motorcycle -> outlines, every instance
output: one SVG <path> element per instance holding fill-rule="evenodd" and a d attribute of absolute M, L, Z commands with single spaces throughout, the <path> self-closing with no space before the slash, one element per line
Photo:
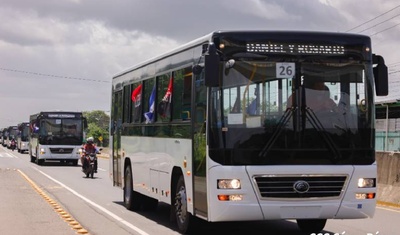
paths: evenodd
<path fill-rule="evenodd" d="M 100 154 L 101 147 L 100 149 L 96 148 L 96 151 L 93 153 L 86 153 L 83 149 L 82 152 L 83 156 L 84 154 L 83 163 L 83 168 L 82 170 L 88 179 L 90 175 L 91 179 L 92 178 L 94 177 L 94 173 L 97 173 L 97 154 Z"/>
<path fill-rule="evenodd" d="M 15 140 L 11 140 L 10 146 L 10 150 L 11 148 L 13 152 L 14 151 L 16 147 L 16 143 Z"/>
<path fill-rule="evenodd" d="M 95 171 L 97 171 L 97 158 L 96 153 L 91 153 L 89 154 L 85 154 L 84 158 L 83 171 L 87 178 L 89 178 L 89 174 L 92 179 L 94 176 Z"/>

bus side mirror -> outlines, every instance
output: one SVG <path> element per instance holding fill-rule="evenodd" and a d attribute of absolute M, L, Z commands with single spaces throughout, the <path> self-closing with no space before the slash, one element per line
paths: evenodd
<path fill-rule="evenodd" d="M 376 95 L 379 96 L 387 96 L 388 94 L 388 70 L 386 65 L 385 64 L 383 57 L 378 55 L 373 55 L 373 64 L 377 64 L 377 66 L 373 68 L 374 79 L 375 83 Z"/>
<path fill-rule="evenodd" d="M 206 52 L 204 61 L 205 63 L 204 67 L 205 71 L 205 86 L 212 87 L 218 87 L 219 85 L 219 78 L 220 78 L 219 74 L 219 70 L 220 58 L 218 54 L 216 49 L 215 44 L 211 43 L 208 46 L 208 51 Z"/>

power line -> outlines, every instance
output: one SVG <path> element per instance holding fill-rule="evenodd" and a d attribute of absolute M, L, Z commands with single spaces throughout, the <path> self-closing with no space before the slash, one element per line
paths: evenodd
<path fill-rule="evenodd" d="M 33 75 L 49 77 L 66 79 L 79 80 L 85 81 L 96 82 L 110 83 L 110 81 L 99 80 L 93 79 L 88 79 L 76 77 L 72 77 L 56 75 L 46 74 L 34 72 L 19 70 L 5 68 L 1 68 L 0 66 L 0 70 L 12 72 L 23 73 Z"/>
<path fill-rule="evenodd" d="M 359 33 L 361 33 L 375 27 L 384 23 L 390 20 L 399 16 L 400 16 L 400 14 L 396 15 L 388 19 L 381 22 L 370 27 L 358 32 Z"/>
<path fill-rule="evenodd" d="M 380 17 L 400 7 L 400 5 L 397 5 L 397 6 L 391 9 L 390 10 L 379 15 L 361 24 L 346 31 L 344 32 L 348 32 L 355 29 L 360 27 Z"/>
<path fill-rule="evenodd" d="M 369 35 L 371 37 L 376 35 L 380 33 L 391 29 L 399 25 L 400 25 L 400 23 L 399 23 L 397 24 L 396 24 L 390 27 L 380 31 L 373 34 Z"/>

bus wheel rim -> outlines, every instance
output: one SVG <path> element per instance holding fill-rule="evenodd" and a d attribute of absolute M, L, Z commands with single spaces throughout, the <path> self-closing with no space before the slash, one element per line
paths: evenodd
<path fill-rule="evenodd" d="M 185 187 L 181 187 L 177 193 L 176 200 L 176 210 L 178 219 L 183 223 L 186 219 L 187 215 L 187 209 L 186 192 Z"/>

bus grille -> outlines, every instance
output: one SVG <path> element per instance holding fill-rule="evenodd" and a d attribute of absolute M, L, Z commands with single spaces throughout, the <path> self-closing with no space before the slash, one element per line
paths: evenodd
<path fill-rule="evenodd" d="M 258 176 L 254 177 L 256 183 L 258 187 L 260 194 L 262 198 L 286 198 L 290 199 L 303 198 L 316 198 L 339 197 L 345 184 L 347 177 L 345 176 L 271 176 L 268 175 L 264 176 Z"/>
<path fill-rule="evenodd" d="M 69 154 L 73 152 L 73 148 L 50 148 L 50 152 L 54 154 Z"/>

